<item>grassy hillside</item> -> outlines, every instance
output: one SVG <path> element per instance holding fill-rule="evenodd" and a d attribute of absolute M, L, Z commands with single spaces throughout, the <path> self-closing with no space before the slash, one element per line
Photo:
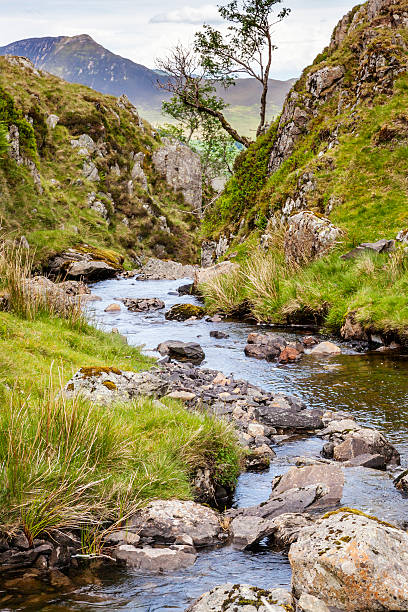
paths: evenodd
<path fill-rule="evenodd" d="M 402 244 L 393 255 L 371 255 L 352 261 L 339 260 L 339 256 L 361 242 L 395 238 L 397 233 L 408 226 L 408 121 L 407 30 L 390 21 L 392 14 L 397 14 L 403 4 L 389 2 L 371 22 L 367 17 L 365 7 L 357 7 L 348 19 L 358 25 L 351 28 L 340 45 L 331 44 L 304 73 L 293 89 L 297 107 L 312 111 L 308 123 L 296 142 L 292 153 L 271 173 L 271 162 L 287 125 L 277 120 L 270 130 L 236 160 L 235 174 L 205 220 L 204 229 L 206 236 L 216 239 L 223 234 L 235 234 L 229 252 L 236 251 L 243 268 L 236 278 L 219 282 L 207 288 L 207 301 L 212 310 L 223 306 L 230 311 L 246 299 L 249 307 L 260 320 L 297 322 L 306 320 L 323 323 L 338 332 L 349 312 L 368 330 L 385 330 L 408 339 L 408 301 L 406 297 L 408 261 Z M 287 202 L 297 203 L 291 211 L 308 210 L 327 217 L 343 231 L 343 239 L 328 256 L 300 267 L 287 262 L 283 254 L 283 242 L 288 220 L 281 211 Z M 342 82 L 315 102 L 306 87 L 309 77 L 319 70 L 341 65 L 345 71 Z M 364 68 L 373 65 L 379 56 L 386 65 L 380 73 L 363 78 Z M 266 236 L 269 247 L 252 256 L 262 234 Z M 400 74 L 390 82 L 381 80 L 396 65 Z"/>
<path fill-rule="evenodd" d="M 181 195 L 175 194 L 153 169 L 151 160 L 152 151 L 160 145 L 147 122 L 141 125 L 131 106 L 119 107 L 117 98 L 102 95 L 83 86 L 69 84 L 47 73 L 41 73 L 19 60 L 0 57 L 0 119 L 6 126 L 17 125 L 20 135 L 21 154 L 27 162 L 19 165 L 5 153 L 0 158 L 0 212 L 3 230 L 15 237 L 25 235 L 30 245 L 37 249 L 38 260 L 43 262 L 51 255 L 69 246 L 86 242 L 95 246 L 105 246 L 129 255 L 153 254 L 187 260 L 195 260 L 196 246 L 193 237 L 198 222 Z M 133 194 L 129 187 L 133 164 L 132 155 L 139 152 L 144 154 L 143 168 L 149 185 L 149 193 L 133 180 Z M 97 147 L 88 160 L 71 142 L 86 133 L 93 139 Z M 91 181 L 83 175 L 84 161 L 92 161 L 97 168 L 99 180 Z M 103 204 L 107 212 L 107 219 L 90 207 L 92 197 Z M 37 167 L 42 188 L 36 186 L 28 165 L 32 162 Z M 60 118 L 54 130 L 47 125 L 47 118 L 53 114 Z M 171 233 L 162 229 L 159 216 L 165 216 Z"/>

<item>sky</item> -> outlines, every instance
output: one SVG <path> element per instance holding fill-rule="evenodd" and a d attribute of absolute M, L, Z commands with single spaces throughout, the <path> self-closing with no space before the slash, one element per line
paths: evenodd
<path fill-rule="evenodd" d="M 173 0 L 0 0 L 0 46 L 22 39 L 34 37 L 88 34 L 110 51 L 149 67 L 154 67 L 156 58 L 164 55 L 175 44 L 180 41 L 187 44 L 193 40 L 194 34 L 204 22 L 220 27 L 217 5 L 224 1 Z M 340 18 L 356 4 L 356 0 L 283 0 L 281 6 L 291 8 L 291 15 L 275 28 L 274 41 L 278 48 L 274 55 L 271 78 L 286 79 L 299 76 L 303 68 L 312 62 L 314 58 L 329 42 L 332 30 Z"/>

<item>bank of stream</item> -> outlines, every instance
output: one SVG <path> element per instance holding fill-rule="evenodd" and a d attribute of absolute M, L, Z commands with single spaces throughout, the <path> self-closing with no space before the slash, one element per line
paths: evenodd
<path fill-rule="evenodd" d="M 132 313 L 122 305 L 120 312 L 105 312 L 105 307 L 119 298 L 157 297 L 163 300 L 167 308 L 176 303 L 198 303 L 195 297 L 177 295 L 177 287 L 187 281 L 141 281 L 119 278 L 98 283 L 91 289 L 103 299 L 88 306 L 95 323 L 108 331 L 115 327 L 125 336 L 131 345 L 143 345 L 146 353 L 156 356 L 155 347 L 164 340 L 196 341 L 203 347 L 206 357 L 202 366 L 230 374 L 264 388 L 300 397 L 309 407 L 349 411 L 360 422 L 381 430 L 400 452 L 402 467 L 408 465 L 408 354 L 375 352 L 359 353 L 346 344 L 342 345 L 343 353 L 328 358 L 305 355 L 297 364 L 283 365 L 255 360 L 245 356 L 244 349 L 248 333 L 260 328 L 243 322 L 209 322 L 205 320 L 181 322 L 164 320 L 164 310 L 146 313 Z M 3 610 L 29 609 L 50 611 L 59 610 L 114 610 L 145 611 L 184 610 L 195 598 L 216 585 L 228 582 L 252 584 L 264 588 L 290 585 L 290 566 L 286 555 L 270 551 L 263 542 L 255 550 L 241 552 L 228 546 L 214 550 L 200 552 L 196 563 L 190 568 L 163 575 L 144 574 L 127 569 L 100 568 L 96 573 L 90 570 L 70 574 L 74 588 L 56 595 L 54 590 L 42 594 L 27 607 L 23 600 L 10 601 Z M 349 468 L 344 470 L 346 477 L 342 505 L 352 506 L 385 520 L 403 525 L 407 514 L 408 502 L 394 486 L 391 473 L 361 468 Z M 275 447 L 276 457 L 266 473 L 242 473 L 235 493 L 234 506 L 241 507 L 257 504 L 269 498 L 273 476 L 285 472 L 297 456 L 318 457 L 323 444 L 321 437 L 297 438 Z M 213 329 L 229 334 L 227 338 L 220 340 L 209 336 Z M 287 339 L 295 339 L 296 333 L 292 330 L 278 330 Z M 303 335 L 308 330 L 298 330 Z"/>

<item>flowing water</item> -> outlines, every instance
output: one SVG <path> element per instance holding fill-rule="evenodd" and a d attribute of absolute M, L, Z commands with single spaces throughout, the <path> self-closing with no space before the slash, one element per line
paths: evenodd
<path fill-rule="evenodd" d="M 105 313 L 104 308 L 118 298 L 158 297 L 164 301 L 167 308 L 176 303 L 199 303 L 193 296 L 178 296 L 176 288 L 187 281 L 137 281 L 133 279 L 115 279 L 98 283 L 92 290 L 103 299 L 90 304 L 89 311 L 97 325 L 108 331 L 115 327 L 126 337 L 130 345 L 143 345 L 143 351 L 156 357 L 155 347 L 165 339 L 200 342 L 207 357 L 201 366 L 222 371 L 268 389 L 300 397 L 311 407 L 350 411 L 360 422 L 380 429 L 401 453 L 401 464 L 405 467 L 408 463 L 408 354 L 374 352 L 358 353 L 345 344 L 342 355 L 326 358 L 304 355 L 299 363 L 285 366 L 247 358 L 243 351 L 249 331 L 260 331 L 259 327 L 240 322 L 211 323 L 204 320 L 183 323 L 165 320 L 163 311 L 148 313 L 132 313 L 122 306 L 121 312 Z M 226 547 L 200 553 L 194 567 L 170 574 L 155 576 L 129 570 L 106 568 L 96 572 L 82 572 L 69 576 L 76 587 L 56 596 L 55 590 L 11 601 L 1 610 L 88 611 L 107 610 L 152 611 L 184 610 L 196 597 L 218 584 L 229 582 L 247 583 L 266 588 L 290 585 L 290 567 L 286 555 L 269 551 L 263 543 L 255 551 L 242 552 Z M 344 469 L 346 478 L 341 505 L 352 506 L 391 522 L 404 524 L 408 509 L 408 501 L 394 488 L 391 473 L 359 468 Z M 269 471 L 261 474 L 246 473 L 240 476 L 233 504 L 241 507 L 260 503 L 270 497 L 272 477 L 286 471 L 298 456 L 319 456 L 323 443 L 317 436 L 292 441 L 274 448 L 277 454 Z M 209 332 L 216 329 L 229 334 L 228 338 L 220 340 L 210 337 Z M 296 338 L 293 330 L 277 330 L 288 339 Z"/>

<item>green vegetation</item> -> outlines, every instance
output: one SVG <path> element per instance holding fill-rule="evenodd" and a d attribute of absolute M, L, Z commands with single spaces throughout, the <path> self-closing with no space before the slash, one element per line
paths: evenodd
<path fill-rule="evenodd" d="M 153 498 L 193 499 L 191 479 L 197 468 L 210 468 L 218 482 L 232 487 L 239 472 L 241 455 L 234 431 L 224 422 L 202 413 L 189 412 L 176 401 L 164 398 L 162 404 L 142 398 L 125 405 L 100 406 L 77 399 L 68 401 L 60 393 L 61 386 L 79 368 L 87 368 L 90 374 L 99 371 L 138 370 L 149 367 L 152 361 L 135 348 L 130 347 L 116 334 L 107 334 L 87 324 L 81 316 L 73 317 L 56 309 L 55 304 L 26 289 L 24 275 L 31 267 L 18 251 L 16 257 L 9 258 L 10 250 L 3 249 L 1 264 L 2 289 L 8 296 L 8 311 L 0 312 L 0 394 L 2 401 L 0 420 L 0 493 L 1 529 L 8 531 L 22 526 L 30 542 L 41 533 L 58 526 L 82 529 L 86 552 L 92 551 L 103 531 L 124 520 L 137 508 Z M 31 305 L 21 306 L 22 295 Z M 19 280 L 24 286 L 17 290 Z"/>
<path fill-rule="evenodd" d="M 39 265 L 44 264 L 50 256 L 69 247 L 84 243 L 99 247 L 107 247 L 129 257 L 145 255 L 165 256 L 185 261 L 195 261 L 198 246 L 194 239 L 198 221 L 181 195 L 172 191 L 163 178 L 157 175 L 152 163 L 152 153 L 159 145 L 159 138 L 155 136 L 147 122 L 140 124 L 132 106 L 125 102 L 119 106 L 117 98 L 97 93 L 84 86 L 67 83 L 47 73 L 39 73 L 15 61 L 0 57 L 0 121 L 7 129 L 14 124 L 19 130 L 20 156 L 19 165 L 5 153 L 4 144 L 0 148 L 0 182 L 2 227 L 16 237 L 25 235 L 29 243 L 36 251 L 36 260 Z M 70 144 L 83 134 L 90 135 L 99 149 L 99 153 L 91 153 L 90 158 L 97 168 L 99 180 L 92 181 L 84 177 L 83 166 L 88 157 Z M 144 153 L 142 166 L 148 181 L 149 191 L 144 190 L 137 180 L 133 180 L 133 190 L 128 187 L 134 162 L 133 153 Z M 107 219 L 91 208 L 92 198 L 103 203 L 107 211 Z M 170 234 L 160 229 L 159 216 L 164 216 L 171 230 Z M 48 127 L 47 120 L 51 114 L 59 116 L 59 120 L 55 128 Z M 35 162 L 41 186 L 33 180 L 34 169 L 31 162 Z"/>

